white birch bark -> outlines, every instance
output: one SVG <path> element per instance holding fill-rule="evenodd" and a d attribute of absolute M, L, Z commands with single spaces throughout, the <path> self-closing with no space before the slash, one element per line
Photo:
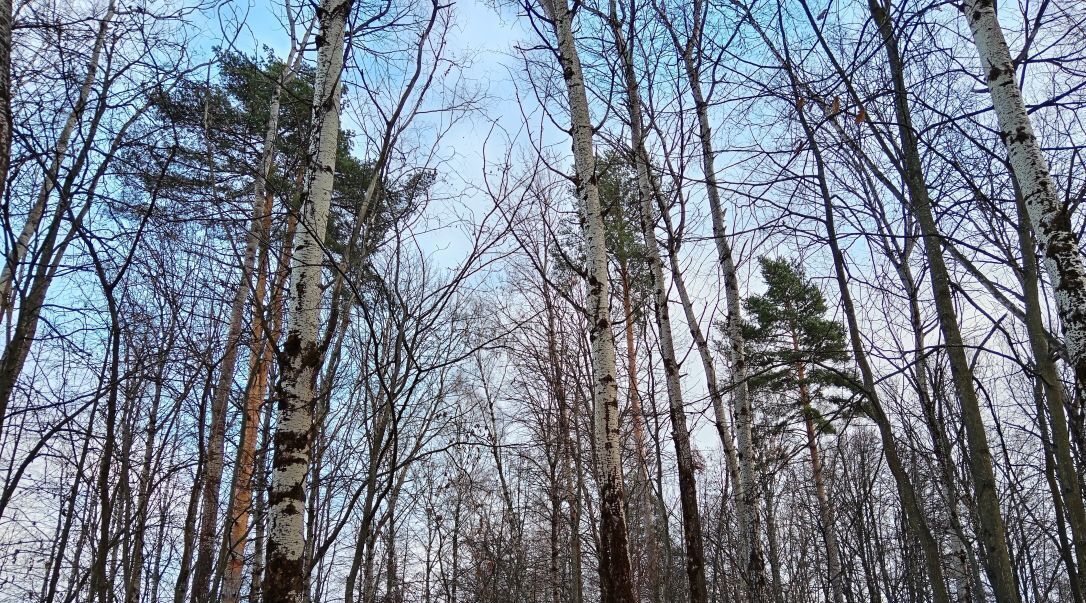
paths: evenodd
<path fill-rule="evenodd" d="M 1062 323 L 1066 348 L 1075 372 L 1078 394 L 1082 396 L 1086 387 L 1086 267 L 1073 231 L 1068 208 L 1059 198 L 1046 161 L 1028 115 L 1021 91 L 1015 79 L 1015 66 L 997 17 L 994 0 L 965 0 L 963 9 L 979 55 L 991 95 L 1000 130 L 1000 136 L 1007 147 L 1011 167 L 1020 185 L 1022 194 L 1055 294 L 1058 312 Z"/>
<path fill-rule="evenodd" d="M 751 600 L 766 600 L 767 596 L 757 508 L 757 490 L 752 432 L 753 412 L 749 388 L 744 336 L 742 332 L 742 305 L 734 256 L 724 221 L 724 213 L 715 172 L 715 152 L 712 142 L 712 130 L 708 114 L 708 102 L 702 90 L 692 36 L 690 41 L 681 47 L 683 63 L 695 104 L 701 150 L 702 169 L 710 208 L 713 237 L 724 282 L 726 305 L 725 330 L 728 340 L 727 354 L 731 371 L 730 384 L 737 439 L 737 457 L 739 469 L 738 495 L 736 502 L 736 518 L 739 530 L 741 568 Z M 696 1 L 693 10 L 696 21 L 693 31 L 701 32 L 701 3 Z"/>
<path fill-rule="evenodd" d="M 292 275 L 289 297 L 288 323 L 279 360 L 281 375 L 276 394 L 278 419 L 273 446 L 272 484 L 268 502 L 269 517 L 266 579 L 264 584 L 265 600 L 272 603 L 300 603 L 305 599 L 304 534 L 305 480 L 309 464 L 310 448 L 309 435 L 311 427 L 316 375 L 322 355 L 318 339 L 322 292 L 321 279 L 325 256 L 323 248 L 333 187 L 340 119 L 339 114 L 344 53 L 345 25 L 351 0 L 324 0 L 316 13 L 321 27 L 317 40 L 318 53 L 313 103 L 313 124 L 305 188 L 292 262 Z"/>
<path fill-rule="evenodd" d="M 603 601 L 630 603 L 635 601 L 625 513 L 617 389 L 616 355 L 610 316 L 610 290 L 604 220 L 598 190 L 593 142 L 593 129 L 581 65 L 572 30 L 572 14 L 565 0 L 542 0 L 543 8 L 552 23 L 558 44 L 558 58 L 568 93 L 577 192 L 585 209 L 585 222 L 582 227 L 587 242 L 588 304 L 589 335 L 593 368 L 593 388 L 594 408 L 593 423 L 599 479 L 602 551 Z"/>

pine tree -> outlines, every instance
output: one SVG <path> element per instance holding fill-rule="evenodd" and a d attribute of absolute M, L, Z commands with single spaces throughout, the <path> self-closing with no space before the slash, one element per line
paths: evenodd
<path fill-rule="evenodd" d="M 845 368 L 849 362 L 843 325 L 826 317 L 827 305 L 819 289 L 807 279 L 803 270 L 797 263 L 783 259 L 776 260 L 763 257 L 759 259 L 762 277 L 768 287 L 765 293 L 748 297 L 744 304 L 750 320 L 744 326 L 745 340 L 750 349 L 751 387 L 752 391 L 776 394 L 787 400 L 795 399 L 795 405 L 804 422 L 809 453 L 833 599 L 837 603 L 845 601 L 845 587 L 839 550 L 833 529 L 834 513 L 827 494 L 817 435 L 834 432 L 832 425 L 818 406 L 838 406 L 856 381 Z"/>

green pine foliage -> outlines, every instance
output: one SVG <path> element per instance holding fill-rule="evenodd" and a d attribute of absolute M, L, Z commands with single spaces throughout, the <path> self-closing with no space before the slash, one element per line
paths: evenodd
<path fill-rule="evenodd" d="M 651 303 L 652 284 L 645 243 L 640 224 L 641 209 L 635 168 L 620 150 L 608 149 L 599 153 L 596 162 L 596 172 L 601 206 L 603 210 L 607 249 L 613 267 L 612 273 L 617 280 L 624 274 L 628 281 L 635 320 L 640 320 L 646 307 Z M 561 250 L 551 250 L 561 272 L 583 272 L 586 263 L 585 244 L 580 224 L 584 219 L 584 210 L 577 195 L 571 195 L 577 204 L 575 208 L 578 224 L 573 224 L 571 219 L 564 221 L 559 227 Z"/>
<path fill-rule="evenodd" d="M 752 376 L 750 384 L 754 392 L 775 395 L 793 405 L 800 405 L 799 412 L 810 415 L 822 433 L 834 432 L 830 422 L 819 409 L 820 403 L 828 404 L 838 409 L 846 407 L 856 391 L 856 380 L 849 367 L 851 358 L 846 348 L 846 332 L 843 324 L 826 317 L 827 307 L 824 297 L 816 286 L 808 280 L 801 266 L 794 261 L 762 257 L 759 261 L 761 273 L 767 288 L 764 294 L 749 296 L 744 303 L 747 314 L 744 330 Z M 805 386 L 809 397 L 807 404 L 801 402 L 801 386 Z"/>
<path fill-rule="evenodd" d="M 186 79 L 176 89 L 155 99 L 155 117 L 174 132 L 174 156 L 160 187 L 164 201 L 158 209 L 171 220 L 212 220 L 221 212 L 247 216 L 255 179 L 259 170 L 272 98 L 285 64 L 269 52 L 264 58 L 225 51 L 219 53 L 215 72 Z M 303 64 L 281 94 L 275 160 L 265 188 L 276 198 L 277 214 L 287 209 L 295 212 L 301 194 L 299 177 L 308 155 L 314 73 L 313 65 Z M 437 177 L 433 170 L 420 170 L 408 173 L 395 182 L 387 182 L 382 174 L 368 211 L 366 224 L 356 242 L 355 261 L 348 268 L 354 280 L 368 279 L 366 266 L 357 260 L 380 246 L 393 227 L 417 214 Z M 340 258 L 347 257 L 347 243 L 374 172 L 374 161 L 359 159 L 351 153 L 353 133 L 345 128 L 340 132 L 335 185 L 326 241 L 329 252 Z M 163 167 L 148 164 L 142 177 L 150 184 L 158 179 Z M 244 236 L 247 224 L 238 220 L 229 235 L 237 240 Z M 285 221 L 275 220 L 277 227 Z"/>

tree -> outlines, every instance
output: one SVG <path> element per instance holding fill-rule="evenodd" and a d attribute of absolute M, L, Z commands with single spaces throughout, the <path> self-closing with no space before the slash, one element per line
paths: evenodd
<path fill-rule="evenodd" d="M 584 76 L 573 30 L 574 13 L 565 0 L 542 0 L 543 15 L 530 6 L 530 13 L 547 21 L 557 42 L 556 54 L 568 96 L 577 194 L 585 212 L 582 228 L 586 238 L 589 329 L 592 352 L 593 384 L 593 425 L 600 496 L 600 527 L 601 547 L 600 572 L 603 579 L 603 600 L 610 603 L 633 603 L 634 590 L 625 507 L 625 493 L 622 471 L 615 349 L 610 316 L 610 285 L 605 224 L 605 210 L 600 201 L 592 125 Z"/>
<path fill-rule="evenodd" d="M 1066 203 L 1060 200 L 1028 112 L 1019 83 L 1016 79 L 1016 62 L 1012 57 L 996 12 L 996 3 L 992 0 L 968 0 L 961 6 L 977 49 L 1000 129 L 999 135 L 1006 147 L 1010 165 L 1016 178 L 1053 287 L 1068 354 L 1075 373 L 1078 398 L 1086 397 L 1086 267 L 1071 222 L 1071 215 Z M 1081 563 L 1086 560 L 1086 534 L 1075 535 L 1076 552 Z"/>
<path fill-rule="evenodd" d="M 823 537 L 828 576 L 835 603 L 844 603 L 846 588 L 835 530 L 835 513 L 828 494 L 819 445 L 819 435 L 835 433 L 831 420 L 826 417 L 823 408 L 828 403 L 839 408 L 848 404 L 846 393 L 855 390 L 855 379 L 848 370 L 850 358 L 845 348 L 845 330 L 841 324 L 825 317 L 828 308 L 819 289 L 808 281 L 800 265 L 790 260 L 761 257 L 759 261 L 762 276 L 767 288 L 766 293 L 749 297 L 743 302 L 750 322 L 745 327 L 744 338 L 750 348 L 751 386 L 753 390 L 794 398 L 804 423 L 819 516 L 818 521 Z"/>
<path fill-rule="evenodd" d="M 739 471 L 737 520 L 741 534 L 741 561 L 748 597 L 753 602 L 767 601 L 764 555 L 762 549 L 758 509 L 758 493 L 752 433 L 754 414 L 748 381 L 749 376 L 742 332 L 743 323 L 738 265 L 734 248 L 734 234 L 728 234 L 720 183 L 717 176 L 716 157 L 710 113 L 711 101 L 702 87 L 703 71 L 711 57 L 706 50 L 710 45 L 708 27 L 709 2 L 696 0 L 690 7 L 688 33 L 682 37 L 675 16 L 668 16 L 663 4 L 654 4 L 671 39 L 694 103 L 694 116 L 696 120 L 702 176 L 705 182 L 717 259 L 723 280 L 727 311 L 725 319 L 726 353 L 730 370 L 730 386 L 737 439 L 737 452 Z"/>
<path fill-rule="evenodd" d="M 333 188 L 339 137 L 341 90 L 346 22 L 351 4 L 350 0 L 325 0 L 319 10 L 318 58 L 314 88 L 311 140 L 299 221 L 299 232 L 292 257 L 292 276 L 288 300 L 289 316 L 279 358 L 280 376 L 275 395 L 279 419 L 275 431 L 271 489 L 268 500 L 269 522 L 266 561 L 265 600 L 274 603 L 300 603 L 304 601 L 307 570 L 304 563 L 305 535 L 304 511 L 306 503 L 305 481 L 308 474 L 316 376 L 324 354 L 319 336 L 322 269 L 325 263 L 324 243 Z"/>

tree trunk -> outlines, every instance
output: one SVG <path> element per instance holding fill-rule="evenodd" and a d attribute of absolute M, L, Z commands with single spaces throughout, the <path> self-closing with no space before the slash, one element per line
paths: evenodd
<path fill-rule="evenodd" d="M 635 599 L 625 509 L 616 371 L 616 359 L 610 315 L 610 289 L 603 209 L 600 204 L 593 144 L 593 129 L 581 65 L 572 30 L 572 12 L 565 0 L 543 0 L 544 7 L 552 21 L 558 44 L 558 56 L 568 93 L 571 118 L 576 189 L 586 213 L 583 229 L 587 240 L 589 333 L 593 371 L 594 430 L 600 494 L 601 573 L 604 579 L 602 600 L 607 603 L 633 603 Z"/>
<path fill-rule="evenodd" d="M 996 597 L 1002 603 L 1018 603 L 1019 597 L 1007 542 L 986 430 L 974 384 L 972 370 L 966 354 L 954 303 L 950 277 L 944 261 L 941 238 L 933 213 L 920 159 L 917 139 L 912 127 L 902 60 L 891 20 L 878 0 L 869 0 L 869 6 L 883 40 L 887 54 L 894 88 L 894 103 L 903 158 L 903 174 L 911 208 L 920 226 L 923 242 L 931 273 L 931 283 L 936 309 L 950 362 L 952 376 L 960 405 L 969 451 L 968 460 L 975 488 L 979 519 L 976 528 L 985 553 L 985 566 Z"/>
<path fill-rule="evenodd" d="M 49 198 L 54 190 L 73 135 L 83 117 L 98 71 L 102 51 L 108 39 L 109 26 L 115 14 L 115 0 L 111 0 L 99 26 L 78 97 L 59 134 L 50 163 L 43 176 L 43 182 L 21 232 L 8 253 L 0 277 L 0 321 L 9 320 L 15 306 L 14 280 L 18 276 L 19 266 L 26 258 L 32 237 L 37 233 Z M 58 236 L 52 231 L 58 228 L 71 204 L 62 200 L 58 205 L 43 246 L 48 252 L 43 254 L 37 265 L 42 267 L 37 275 L 30 275 L 33 281 L 25 303 L 20 309 L 13 336 L 8 342 L 0 362 L 0 428 L 3 427 L 8 406 L 34 337 L 41 308 L 51 280 L 48 267 L 54 261 L 51 243 Z M 7 23 L 10 28 L 10 3 L 6 0 L 0 0 L 0 28 L 3 27 L 4 10 L 8 10 Z M 10 76 L 10 44 L 0 50 L 0 61 L 6 57 Z M 11 34 L 0 29 L 0 36 Z M 10 116 L 0 115 L 0 122 Z M 10 107 L 0 107 L 10 113 Z M 10 156 L 10 139 L 7 143 Z M 0 190 L 5 185 L 0 180 Z M 1 137 L 0 144 L 6 144 Z M 0 94 L 10 93 L 9 89 Z"/>
<path fill-rule="evenodd" d="M 655 196 L 650 180 L 650 166 L 641 123 L 641 104 L 634 67 L 632 49 L 627 45 L 613 2 L 611 6 L 610 22 L 617 52 L 621 60 L 626 90 L 627 107 L 631 128 L 631 144 L 636 171 L 640 206 L 640 224 L 651 274 L 654 297 L 654 311 L 669 403 L 669 413 L 672 426 L 672 437 L 676 453 L 684 539 L 686 548 L 685 563 L 689 586 L 691 603 L 705 603 L 708 598 L 706 585 L 700 513 L 697 504 L 697 490 L 694 465 L 686 420 L 677 356 L 675 350 L 669 308 L 669 299 L 660 250 L 655 234 L 653 203 Z M 629 15 L 631 29 L 634 16 Z"/>
<path fill-rule="evenodd" d="M 730 387 L 737 434 L 737 457 L 739 474 L 736 516 L 739 531 L 741 568 L 749 599 L 757 602 L 768 601 L 768 594 L 758 512 L 758 493 L 752 434 L 753 412 L 748 381 L 745 343 L 742 331 L 742 305 L 737 270 L 729 236 L 725 227 L 724 214 L 715 168 L 715 154 L 709 117 L 709 103 L 702 90 L 695 50 L 698 46 L 698 37 L 704 34 L 704 0 L 694 0 L 692 8 L 693 29 L 689 39 L 683 45 L 672 28 L 671 35 L 675 46 L 679 50 L 694 102 L 701 150 L 701 166 L 710 208 L 713 237 L 724 282 L 727 313 L 724 320 L 728 343 L 728 359 L 731 370 Z"/>
<path fill-rule="evenodd" d="M 257 298 L 254 303 L 249 381 L 243 423 L 245 427 L 238 453 L 238 462 L 245 461 L 245 466 L 237 466 L 233 489 L 234 516 L 230 518 L 224 588 L 240 588 L 241 573 L 240 558 L 244 549 L 244 540 L 240 541 L 241 551 L 235 551 L 239 537 L 244 538 L 248 525 L 237 525 L 236 518 L 243 517 L 247 524 L 248 507 L 251 502 L 251 483 L 253 453 L 259 413 L 270 369 L 270 347 L 266 352 L 258 312 L 263 298 L 266 276 L 261 267 L 254 290 L 251 280 L 258 256 L 263 267 L 267 265 L 267 251 L 273 196 L 265 189 L 274 169 L 282 93 L 285 87 L 294 77 L 301 54 L 293 45 L 275 85 L 269 106 L 259 166 L 254 178 L 250 220 L 239 283 L 232 301 L 226 345 L 212 407 L 212 427 L 208 445 L 208 475 L 204 487 L 200 547 L 194 575 L 194 593 L 197 603 L 208 603 L 212 597 L 211 582 L 219 493 L 222 481 L 226 409 L 241 341 L 244 314 L 252 288 Z M 231 603 L 239 596 L 236 590 L 219 598 Z M 238 484 L 238 478 L 244 478 L 244 483 Z"/>
<path fill-rule="evenodd" d="M 819 192 L 822 199 L 827 238 L 833 260 L 836 279 L 849 332 L 851 349 L 856 363 L 860 371 L 867 403 L 865 411 L 878 427 L 883 451 L 889 468 L 897 486 L 899 497 L 906 519 L 920 542 L 935 603 L 950 603 L 943 576 L 939 547 L 925 518 L 914 486 L 906 471 L 898 451 L 891 424 L 881 404 L 874 374 L 867 359 L 861 337 L 859 323 L 850 291 L 844 255 L 838 242 L 832 203 L 832 196 L 828 187 L 824 161 L 814 132 L 805 115 L 800 110 L 799 119 L 816 162 Z M 799 86 L 787 57 L 781 57 L 792 79 L 794 95 L 799 93 Z"/>
<path fill-rule="evenodd" d="M 1026 305 L 1026 327 L 1037 374 L 1043 388 L 1051 429 L 1051 444 L 1056 476 L 1062 492 L 1077 568 L 1068 568 L 1073 587 L 1081 592 L 1081 573 L 1086 561 L 1086 511 L 1084 507 L 1082 490 L 1072 454 L 1069 425 L 1065 409 L 1066 399 L 1064 387 L 1046 337 L 1040 301 L 1038 266 L 1036 261 L 1035 242 L 1029 223 L 1028 206 L 1021 191 L 1016 187 L 1016 200 L 1019 224 L 1019 242 L 1022 264 L 1023 295 Z"/>
<path fill-rule="evenodd" d="M 238 603 L 243 579 L 244 553 L 250 527 L 249 520 L 252 505 L 253 485 L 256 457 L 256 443 L 264 398 L 270 374 L 275 335 L 278 331 L 279 315 L 276 311 L 278 295 L 274 295 L 271 303 L 270 328 L 265 331 L 264 320 L 269 320 L 263 309 L 268 267 L 267 237 L 271 227 L 272 195 L 267 193 L 260 236 L 262 242 L 254 294 L 250 349 L 249 380 L 246 393 L 241 437 L 233 481 L 232 512 L 230 518 L 225 567 L 221 597 L 222 603 Z"/>
<path fill-rule="evenodd" d="M 318 12 L 321 32 L 317 38 L 318 54 L 314 89 L 312 137 L 305 189 L 292 263 L 292 279 L 289 300 L 289 319 L 279 360 L 280 378 L 275 396 L 279 415 L 274 441 L 271 490 L 268 501 L 269 520 L 264 599 L 267 603 L 301 603 L 305 597 L 304 533 L 305 480 L 309 465 L 311 428 L 316 376 L 322 357 L 319 341 L 319 330 L 322 268 L 324 263 L 324 242 L 332 193 L 339 131 L 340 83 L 343 69 L 345 26 L 351 0 L 324 0 Z"/>
<path fill-rule="evenodd" d="M 661 597 L 659 585 L 658 546 L 656 535 L 655 495 L 649 480 L 647 447 L 645 437 L 644 415 L 637 377 L 637 354 L 634 333 L 634 314 L 631 301 L 629 271 L 624 257 L 619 262 L 622 290 L 625 340 L 627 355 L 628 389 L 627 399 L 637 460 L 637 469 L 634 474 L 634 487 L 631 496 L 635 497 L 639 516 L 643 524 L 642 536 L 645 540 L 646 555 L 644 567 L 637 563 L 639 583 L 650 585 L 654 601 L 659 601 Z"/>
<path fill-rule="evenodd" d="M 1068 207 L 1059 198 L 1046 161 L 1028 115 L 1021 91 L 1015 79 L 1015 65 L 997 17 L 995 0 L 964 0 L 963 10 L 979 54 L 992 99 L 1000 130 L 1000 136 L 1007 147 L 1011 167 L 1021 189 L 1021 193 L 1055 293 L 1057 307 L 1063 328 L 1066 347 L 1075 374 L 1077 393 L 1081 400 L 1086 394 L 1086 264 L 1080 254 Z M 1073 534 L 1080 567 L 1086 547 L 1086 534 Z"/>

